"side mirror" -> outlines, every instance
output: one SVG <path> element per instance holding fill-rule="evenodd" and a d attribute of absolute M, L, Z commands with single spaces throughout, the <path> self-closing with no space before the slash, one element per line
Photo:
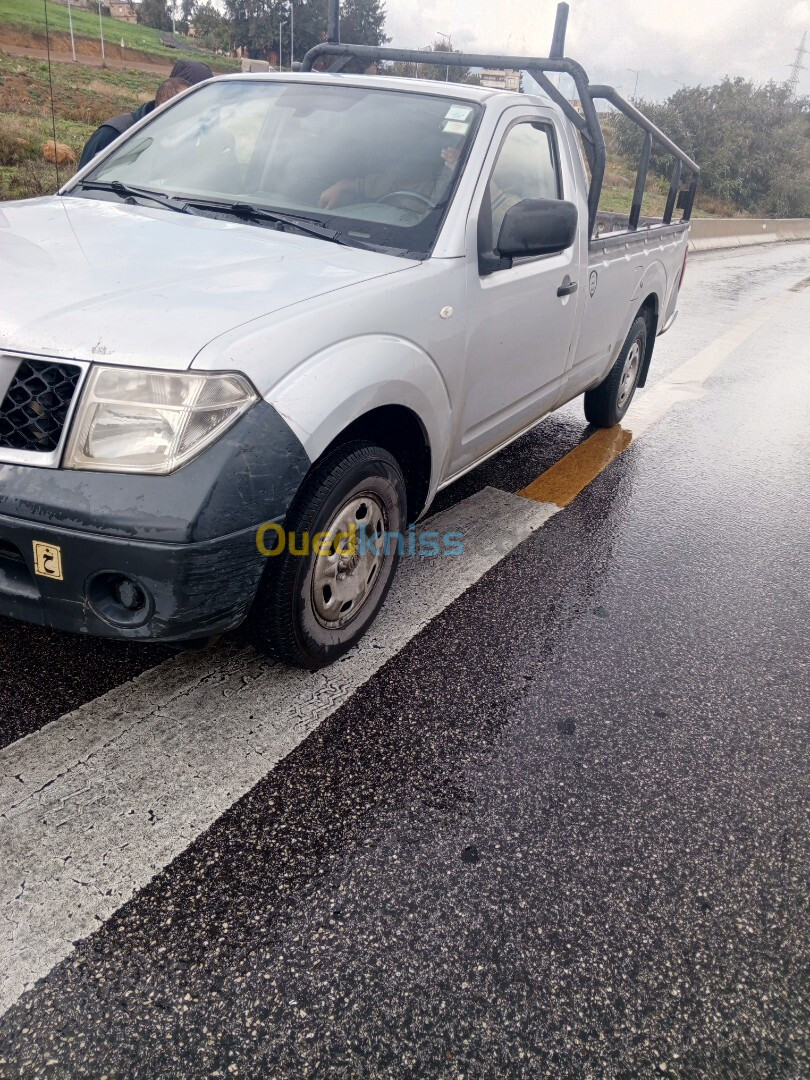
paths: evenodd
<path fill-rule="evenodd" d="M 497 243 L 497 250 L 502 258 L 509 258 L 538 256 L 560 252 L 571 246 L 576 238 L 578 215 L 576 204 L 564 201 L 549 199 L 525 199 L 509 209 L 504 217 Z"/>

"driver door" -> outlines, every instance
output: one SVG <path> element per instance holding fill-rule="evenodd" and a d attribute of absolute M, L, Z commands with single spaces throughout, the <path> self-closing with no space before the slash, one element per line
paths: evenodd
<path fill-rule="evenodd" d="M 565 193 L 560 158 L 560 135 L 551 116 L 507 114 L 485 169 L 486 183 L 479 185 L 477 208 L 474 202 L 467 231 L 467 280 L 469 324 L 466 354 L 464 397 L 451 473 L 459 473 L 552 410 L 558 396 L 576 330 L 579 243 L 552 255 L 515 260 L 511 268 L 481 274 L 478 256 L 482 246 L 497 249 L 497 237 L 505 212 L 522 199 L 577 199 L 574 190 Z"/>

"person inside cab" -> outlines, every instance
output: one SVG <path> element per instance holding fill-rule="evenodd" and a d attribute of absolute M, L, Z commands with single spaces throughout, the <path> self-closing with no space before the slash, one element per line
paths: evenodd
<path fill-rule="evenodd" d="M 460 145 L 447 145 L 440 151 L 440 159 L 436 168 L 431 170 L 422 169 L 419 162 L 410 162 L 403 165 L 392 165 L 377 172 L 371 172 L 367 176 L 340 179 L 322 192 L 319 201 L 320 208 L 330 210 L 351 204 L 382 201 L 398 196 L 400 205 L 411 206 L 415 210 L 435 207 L 443 201 L 451 187 L 459 161 Z"/>

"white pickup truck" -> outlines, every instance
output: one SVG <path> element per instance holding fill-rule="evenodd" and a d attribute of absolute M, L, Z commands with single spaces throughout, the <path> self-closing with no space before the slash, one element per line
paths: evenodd
<path fill-rule="evenodd" d="M 655 339 L 675 318 L 698 166 L 607 87 L 592 87 L 573 60 L 441 55 L 433 60 L 527 68 L 547 91 L 534 96 L 459 84 L 310 70 L 319 63 L 380 63 L 411 54 L 326 43 L 311 52 L 301 73 L 225 76 L 189 89 L 130 129 L 53 196 L 0 207 L 0 615 L 80 633 L 141 640 L 197 641 L 248 622 L 257 647 L 311 669 L 330 662 L 359 640 L 385 599 L 403 545 L 397 538 L 427 511 L 435 494 L 580 393 L 592 425 L 617 425 L 646 378 Z M 605 152 L 593 97 L 610 97 L 647 131 L 633 210 L 623 221 L 597 215 Z M 672 152 L 676 165 L 664 221 L 639 218 L 652 140 Z M 585 116 L 566 102 L 546 77 L 556 70 L 575 77 Z"/>

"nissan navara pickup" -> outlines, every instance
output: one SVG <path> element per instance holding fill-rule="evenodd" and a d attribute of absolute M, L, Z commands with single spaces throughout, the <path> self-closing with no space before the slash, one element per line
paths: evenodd
<path fill-rule="evenodd" d="M 64 631 L 142 641 L 197 643 L 246 623 L 257 648 L 313 670 L 355 645 L 376 615 L 392 582 L 408 525 L 425 515 L 437 493 L 579 394 L 591 425 L 616 426 L 646 379 L 656 339 L 675 319 L 698 166 L 609 87 L 592 87 L 575 61 L 505 57 L 502 66 L 525 67 L 543 91 L 517 93 L 460 84 L 311 69 L 338 56 L 384 63 L 398 52 L 325 44 L 311 51 L 299 73 L 223 76 L 185 91 L 126 132 L 51 197 L 4 203 L 0 209 L 0 615 Z M 598 213 L 605 147 L 593 101 L 608 97 L 641 126 L 640 177 L 629 218 Z M 672 185 L 663 220 L 639 216 L 652 143 L 673 155 Z M 579 109 L 563 98 L 548 73 L 570 73 L 580 91 Z"/>

